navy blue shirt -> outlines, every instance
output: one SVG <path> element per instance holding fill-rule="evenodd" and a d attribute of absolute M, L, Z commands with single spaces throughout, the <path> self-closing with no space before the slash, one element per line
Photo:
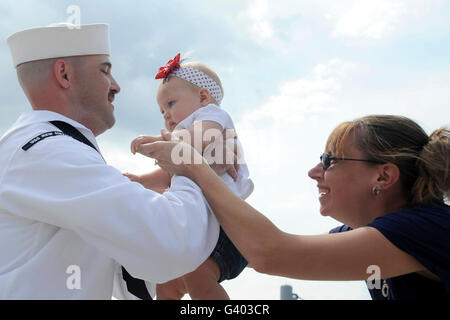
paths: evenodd
<path fill-rule="evenodd" d="M 436 299 L 450 299 L 450 207 L 446 205 L 426 206 L 422 205 L 385 215 L 374 220 L 367 226 L 375 228 L 385 236 L 394 245 L 412 256 L 428 270 L 438 276 L 441 281 L 432 280 L 416 273 L 409 274 L 382 280 L 380 288 L 368 289 L 373 300 L 403 300 Z M 352 229 L 348 226 L 344 225 L 331 230 L 330 233 L 346 232 Z"/>

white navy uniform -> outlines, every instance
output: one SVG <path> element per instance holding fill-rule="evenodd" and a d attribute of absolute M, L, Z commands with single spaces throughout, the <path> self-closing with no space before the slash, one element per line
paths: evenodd
<path fill-rule="evenodd" d="M 97 151 L 69 136 L 59 135 L 33 140 L 42 134 L 59 130 L 47 121 L 57 120 L 67 122 L 76 128 L 98 149 L 94 134 L 81 124 L 56 113 L 48 111 L 32 111 L 22 115 L 12 127 L 0 140 L 0 299 L 111 299 L 112 294 L 118 298 L 136 298 L 128 293 L 121 272 L 121 264 L 132 276 L 149 281 L 146 285 L 154 295 L 154 283 L 162 283 L 195 270 L 211 253 L 218 239 L 219 225 L 215 217 L 207 211 L 207 204 L 198 186 L 186 177 L 178 177 L 172 181 L 171 191 L 161 195 L 146 189 L 125 177 L 116 169 L 107 165 Z M 69 277 L 74 276 L 73 267 L 79 268 L 80 288 L 68 286 Z M 30 141 L 34 144 L 26 151 L 21 148 Z"/>

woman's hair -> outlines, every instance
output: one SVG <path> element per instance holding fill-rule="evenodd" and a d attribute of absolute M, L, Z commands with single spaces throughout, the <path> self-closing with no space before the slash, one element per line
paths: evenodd
<path fill-rule="evenodd" d="M 442 204 L 449 200 L 450 192 L 450 131 L 445 127 L 435 130 L 430 136 L 415 122 L 405 117 L 390 115 L 371 115 L 340 124 L 329 136 L 325 150 L 338 157 L 345 157 L 344 148 L 347 142 L 354 142 L 356 146 L 368 159 L 394 164 L 400 169 L 400 176 L 403 192 L 408 202 L 412 204 Z"/>

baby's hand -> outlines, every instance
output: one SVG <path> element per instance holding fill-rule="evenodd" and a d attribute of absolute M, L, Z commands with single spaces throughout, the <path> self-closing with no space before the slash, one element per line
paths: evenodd
<path fill-rule="evenodd" d="M 152 143 L 158 141 L 163 141 L 163 138 L 160 136 L 151 136 L 141 135 L 133 140 L 131 143 L 131 151 L 133 154 L 137 154 L 135 153 L 138 152 L 138 147 L 143 144 Z"/>

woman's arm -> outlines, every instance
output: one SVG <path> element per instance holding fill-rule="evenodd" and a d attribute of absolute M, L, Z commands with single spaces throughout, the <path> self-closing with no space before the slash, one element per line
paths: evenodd
<path fill-rule="evenodd" d="M 173 142 L 161 142 L 147 145 L 145 153 L 150 156 L 155 158 L 165 170 L 187 176 L 199 185 L 220 223 L 229 237 L 255 270 L 263 273 L 308 280 L 363 280 L 368 278 L 367 268 L 372 265 L 377 265 L 380 269 L 382 279 L 408 273 L 424 270 L 423 266 L 412 257 L 391 244 L 380 232 L 373 228 L 365 227 L 338 234 L 328 234 L 312 236 L 295 235 L 286 233 L 277 228 L 273 223 L 258 211 L 235 195 L 226 185 L 209 167 L 206 163 L 186 165 L 174 165 L 170 158 L 170 151 L 173 147 Z"/>
<path fill-rule="evenodd" d="M 192 167 L 191 178 L 199 185 L 223 228 L 244 256 L 248 258 L 250 266 L 259 272 L 288 277 L 311 280 L 363 280 L 368 278 L 370 274 L 366 269 L 372 265 L 377 265 L 380 269 L 382 279 L 408 273 L 420 271 L 425 269 L 414 258 L 392 245 L 379 231 L 373 228 L 366 227 L 338 234 L 329 234 L 310 236 L 305 236 L 289 234 L 280 230 L 266 217 L 238 197 L 206 166 Z"/>

